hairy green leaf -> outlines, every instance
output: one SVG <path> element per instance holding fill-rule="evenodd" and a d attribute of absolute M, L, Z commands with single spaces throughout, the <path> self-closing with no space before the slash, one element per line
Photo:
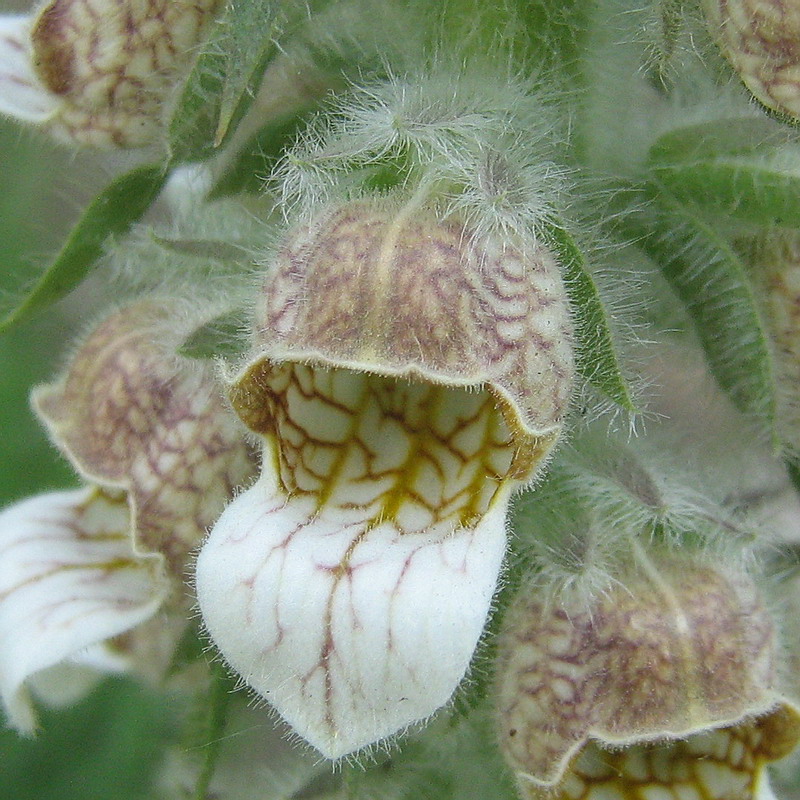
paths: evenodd
<path fill-rule="evenodd" d="M 638 197 L 638 210 L 625 218 L 624 228 L 638 240 L 638 244 L 658 265 L 691 316 L 712 372 L 739 409 L 764 421 L 774 432 L 776 415 L 775 370 L 767 330 L 761 316 L 745 267 L 736 251 L 691 207 L 685 206 L 651 187 Z"/>
<path fill-rule="evenodd" d="M 234 311 L 219 316 L 202 326 L 192 333 L 178 350 L 179 354 L 189 358 L 204 359 L 223 355 L 228 356 L 241 355 L 245 350 L 247 343 L 244 333 L 247 329 L 242 312 Z"/>
<path fill-rule="evenodd" d="M 263 128 L 243 147 L 238 157 L 220 177 L 209 193 L 209 200 L 239 193 L 259 194 L 264 190 L 264 183 L 281 156 L 285 147 L 293 141 L 297 133 L 307 121 L 308 113 L 299 113 L 277 119 Z"/>
<path fill-rule="evenodd" d="M 206 159 L 229 138 L 252 104 L 268 65 L 280 53 L 287 42 L 300 31 L 309 18 L 332 0 L 312 0 L 308 3 L 295 0 L 280 2 L 276 0 L 231 0 L 217 26 L 215 35 L 197 61 L 185 84 L 180 98 L 172 115 L 169 128 L 171 163 L 176 164 Z"/>
<path fill-rule="evenodd" d="M 694 203 L 700 207 L 758 225 L 800 226 L 800 174 L 791 174 L 783 166 L 761 159 L 729 158 L 700 163 L 651 167 L 653 174 L 675 197 L 685 202 Z"/>
<path fill-rule="evenodd" d="M 773 148 L 791 142 L 790 133 L 770 120 L 761 118 L 734 118 L 701 123 L 678 128 L 661 135 L 650 148 L 648 158 L 652 165 L 665 165 L 685 163 L 693 163 L 727 155 L 748 154 L 767 148 Z"/>
<path fill-rule="evenodd" d="M 766 119 L 740 119 L 716 121 L 677 130 L 660 137 L 651 148 L 648 157 L 648 165 L 653 175 L 678 199 L 716 213 L 720 213 L 755 224 L 795 226 L 800 224 L 800 172 L 796 167 L 800 153 L 793 142 L 794 134 Z"/>
<path fill-rule="evenodd" d="M 570 297 L 574 317 L 577 346 L 576 362 L 579 373 L 596 388 L 623 408 L 635 412 L 635 405 L 621 369 L 611 330 L 610 320 L 597 287 L 582 252 L 565 228 L 560 225 L 550 225 L 545 233 L 548 242 L 555 252 L 562 267 L 567 291 Z"/>
<path fill-rule="evenodd" d="M 158 195 L 166 176 L 161 166 L 143 166 L 126 173 L 114 181 L 95 198 L 71 232 L 59 254 L 23 299 L 0 323 L 0 332 L 40 311 L 67 294 L 82 281 L 102 254 L 108 236 L 125 234 L 135 222 L 141 218 Z"/>
<path fill-rule="evenodd" d="M 198 59 L 184 85 L 168 126 L 168 137 L 170 148 L 170 164 L 177 165 L 192 161 L 206 160 L 215 151 L 215 134 L 219 118 L 220 101 L 226 57 L 219 41 L 213 41 Z"/>

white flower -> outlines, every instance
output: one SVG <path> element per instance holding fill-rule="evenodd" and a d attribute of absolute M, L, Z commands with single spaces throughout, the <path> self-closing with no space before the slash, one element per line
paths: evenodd
<path fill-rule="evenodd" d="M 62 141 L 104 147 L 140 147 L 153 141 L 161 123 L 161 108 L 175 82 L 190 63 L 205 28 L 220 0 L 51 0 L 32 15 L 0 15 L 0 111 L 19 120 L 40 125 Z"/>
<path fill-rule="evenodd" d="M 183 585 L 188 554 L 227 502 L 235 486 L 249 479 L 254 467 L 233 415 L 223 405 L 211 366 L 175 355 L 175 350 L 194 324 L 177 302 L 148 300 L 129 305 L 106 318 L 78 348 L 63 379 L 35 390 L 32 401 L 52 437 L 88 484 L 87 488 L 46 494 L 20 502 L 0 513 L 0 694 L 11 724 L 24 733 L 35 729 L 35 716 L 28 687 L 43 688 L 46 671 L 61 665 L 87 664 L 107 669 L 131 668 L 154 674 L 165 669 L 188 617 Z"/>
<path fill-rule="evenodd" d="M 197 595 L 207 629 L 228 663 L 306 739 L 326 756 L 334 759 L 380 740 L 425 717 L 447 702 L 465 673 L 487 617 L 504 554 L 508 502 L 514 490 L 529 483 L 557 438 L 569 399 L 573 369 L 569 317 L 558 266 L 545 247 L 476 236 L 464 223 L 388 199 L 350 203 L 323 213 L 288 238 L 265 284 L 257 315 L 254 354 L 232 382 L 232 403 L 244 422 L 264 439 L 262 479 L 230 504 L 203 545 L 197 564 Z"/>

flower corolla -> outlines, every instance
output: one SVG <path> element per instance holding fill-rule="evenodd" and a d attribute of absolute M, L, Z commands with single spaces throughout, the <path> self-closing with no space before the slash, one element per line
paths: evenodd
<path fill-rule="evenodd" d="M 571 800 L 616 797 L 747 800 L 772 798 L 765 766 L 791 753 L 800 740 L 800 711 L 782 683 L 780 633 L 755 582 L 740 570 L 730 570 L 698 557 L 656 551 L 648 555 L 636 544 L 634 561 L 606 591 L 590 599 L 567 592 L 546 602 L 537 592 L 521 594 L 508 616 L 498 658 L 497 717 L 501 749 L 516 775 L 521 798 Z"/>
<path fill-rule="evenodd" d="M 102 147 L 140 147 L 152 143 L 160 127 L 162 106 L 175 82 L 188 67 L 205 28 L 218 6 L 220 0 L 51 0 L 32 15 L 0 15 L 0 111 L 19 120 L 39 125 L 64 142 Z"/>
<path fill-rule="evenodd" d="M 85 488 L 48 493 L 19 502 L 0 513 L 0 695 L 10 723 L 22 732 L 31 732 L 37 724 L 31 694 L 47 670 L 78 664 L 112 670 L 130 669 L 153 674 L 166 668 L 189 617 L 184 583 L 189 555 L 230 498 L 234 487 L 249 480 L 254 471 L 253 460 L 233 415 L 224 404 L 212 365 L 177 355 L 184 331 L 179 302 L 149 299 L 127 305 L 104 319 L 77 349 L 62 380 L 34 389 L 33 405 L 55 442 L 86 482 Z M 183 322 L 196 324 L 188 315 Z"/>
<path fill-rule="evenodd" d="M 230 503 L 199 552 L 196 579 L 197 597 L 208 632 L 229 665 L 303 737 L 327 757 L 338 758 L 376 742 L 428 716 L 447 702 L 464 676 L 486 621 L 505 551 L 507 506 L 513 491 L 530 483 L 557 439 L 570 398 L 573 370 L 569 311 L 557 262 L 544 245 L 480 235 L 455 217 L 443 218 L 424 204 L 389 197 L 351 201 L 321 212 L 288 236 L 263 287 L 256 316 L 253 354 L 231 381 L 232 405 L 249 428 L 264 439 L 261 480 Z"/>

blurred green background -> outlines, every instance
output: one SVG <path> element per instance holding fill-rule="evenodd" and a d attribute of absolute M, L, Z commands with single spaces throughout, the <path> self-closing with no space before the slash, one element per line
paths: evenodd
<path fill-rule="evenodd" d="M 169 730 L 169 711 L 160 695 L 125 680 L 105 680 L 87 699 L 69 710 L 43 712 L 41 732 L 34 740 L 23 740 L 4 726 L 0 734 L 0 800 L 142 800 L 150 795 L 149 787 Z M 19 289 L 21 279 L 36 272 L 56 250 L 95 186 L 102 186 L 111 174 L 108 167 L 98 167 L 96 159 L 76 157 L 52 147 L 47 141 L 0 121 L 0 297 L 5 308 Z M 27 395 L 33 384 L 53 378 L 73 334 L 82 328 L 81 318 L 95 316 L 90 294 L 42 316 L 0 337 L 0 495 L 2 505 L 34 493 L 78 483 L 71 470 L 52 448 L 29 409 Z"/>

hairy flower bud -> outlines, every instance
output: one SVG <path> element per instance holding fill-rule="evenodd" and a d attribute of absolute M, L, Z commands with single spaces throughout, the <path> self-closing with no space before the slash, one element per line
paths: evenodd
<path fill-rule="evenodd" d="M 682 556 L 661 555 L 652 560 L 640 552 L 638 565 L 619 577 L 619 582 L 592 601 L 563 599 L 545 606 L 537 597 L 522 597 L 509 616 L 498 662 L 498 717 L 501 746 L 524 798 L 576 798 L 628 796 L 634 785 L 643 797 L 694 797 L 744 800 L 755 797 L 765 763 L 788 755 L 800 737 L 800 714 L 782 697 L 778 684 L 776 630 L 756 588 L 749 579 Z"/>
<path fill-rule="evenodd" d="M 747 87 L 758 100 L 766 106 L 794 117 L 800 117 L 800 3 L 794 0 L 703 0 L 703 6 L 709 26 L 722 51 Z"/>
<path fill-rule="evenodd" d="M 0 110 L 24 120 L 39 123 L 60 139 L 73 143 L 105 147 L 139 147 L 150 143 L 159 132 L 162 105 L 180 73 L 187 68 L 207 24 L 219 4 L 219 0 L 51 0 L 33 17 L 0 17 L 0 67 L 4 67 L 0 85 Z"/>
<path fill-rule="evenodd" d="M 573 371 L 568 310 L 557 264 L 544 246 L 520 247 L 475 235 L 460 222 L 439 219 L 433 212 L 386 201 L 357 201 L 325 213 L 289 236 L 269 276 L 258 311 L 254 355 L 232 382 L 232 404 L 246 424 L 265 439 L 262 480 L 230 504 L 200 552 L 197 573 L 198 600 L 209 632 L 230 665 L 325 756 L 340 757 L 428 716 L 448 700 L 466 670 L 487 615 L 504 552 L 506 511 L 511 491 L 530 482 L 558 435 L 569 398 Z"/>

